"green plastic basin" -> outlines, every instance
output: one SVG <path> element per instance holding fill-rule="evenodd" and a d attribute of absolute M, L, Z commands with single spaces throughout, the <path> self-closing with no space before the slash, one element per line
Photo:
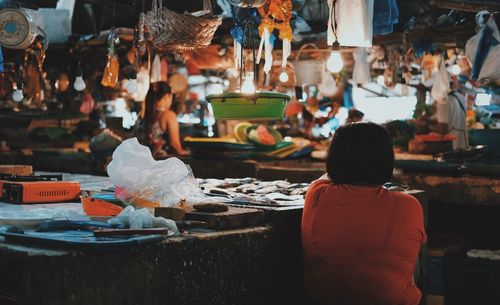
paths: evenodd
<path fill-rule="evenodd" d="M 283 117 L 285 108 L 287 103 L 290 99 L 290 96 L 281 93 L 269 92 L 257 92 L 259 93 L 249 95 L 238 93 L 228 93 L 213 95 L 209 95 L 205 98 L 212 104 L 214 115 L 216 119 L 280 119 Z"/>

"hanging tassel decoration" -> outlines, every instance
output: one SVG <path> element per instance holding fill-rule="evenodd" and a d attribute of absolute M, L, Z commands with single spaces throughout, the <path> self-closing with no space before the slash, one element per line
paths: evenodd
<path fill-rule="evenodd" d="M 283 69 L 287 67 L 287 60 L 291 53 L 291 41 L 287 39 L 284 39 L 283 42 L 283 49 L 282 58 L 283 56 L 282 63 L 282 67 Z"/>
<path fill-rule="evenodd" d="M 290 22 L 292 14 L 292 5 L 291 0 L 268 0 L 264 5 L 258 8 L 258 10 L 262 18 L 261 24 L 259 27 L 259 33 L 261 37 L 261 43 L 259 47 L 259 54 L 261 56 L 262 44 L 264 47 L 265 57 L 264 72 L 268 73 L 271 69 L 273 60 L 272 53 L 274 42 L 274 37 L 272 33 L 276 28 L 279 32 L 279 37 L 284 43 L 284 49 L 289 44 L 293 37 L 292 28 L 291 30 Z M 286 60 L 284 55 L 285 66 L 286 64 Z M 256 57 L 260 60 L 260 56 Z"/>
<path fill-rule="evenodd" d="M 240 69 L 241 55 L 242 47 L 240 42 L 235 39 L 234 42 L 234 63 L 235 69 L 238 71 Z"/>
<path fill-rule="evenodd" d="M 273 45 L 271 42 L 270 36 L 267 28 L 265 28 L 264 31 L 263 37 L 264 43 L 265 61 L 263 69 L 265 73 L 267 73 L 271 70 L 272 66 L 273 58 L 272 53 L 273 49 Z"/>
<path fill-rule="evenodd" d="M 239 71 L 241 60 L 241 55 L 244 32 L 241 23 L 242 22 L 237 22 L 235 26 L 230 32 L 233 37 L 234 41 L 234 59 L 235 69 Z"/>

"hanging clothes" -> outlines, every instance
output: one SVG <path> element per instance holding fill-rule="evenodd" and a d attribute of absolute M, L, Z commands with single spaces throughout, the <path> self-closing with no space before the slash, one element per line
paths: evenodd
<path fill-rule="evenodd" d="M 498 81 L 500 78 L 500 61 L 497 59 L 500 58 L 500 34 L 497 26 L 493 18 L 490 18 L 489 20 L 478 33 L 468 40 L 466 44 L 466 56 L 472 68 L 472 79 L 477 80 L 482 84 L 486 84 L 491 81 Z"/>
<path fill-rule="evenodd" d="M 328 4 L 330 9 L 327 34 L 327 41 L 330 46 L 335 42 L 339 42 L 340 45 L 347 46 L 368 47 L 372 46 L 373 28 L 372 30 L 373 16 L 374 0 L 328 0 Z"/>
<path fill-rule="evenodd" d="M 450 77 L 446 67 L 444 58 L 441 57 L 440 62 L 439 68 L 438 72 L 434 74 L 432 78 L 432 82 L 431 97 L 436 100 L 438 104 L 444 104 L 448 103 L 448 93 L 450 90 Z"/>
<path fill-rule="evenodd" d="M 279 37 L 283 42 L 283 59 L 282 57 L 283 67 L 286 67 L 287 59 L 291 52 L 291 40 L 293 39 L 293 35 L 290 23 L 292 15 L 292 5 L 291 0 L 269 0 L 266 4 L 258 8 L 258 11 L 262 18 L 259 28 L 259 33 L 261 37 L 261 43 L 259 47 L 259 55 L 261 55 L 262 46 L 264 49 L 265 62 L 263 70 L 266 74 L 271 70 L 273 61 L 272 52 L 274 44 L 272 41 L 272 33 L 275 29 L 279 31 Z M 260 56 L 257 57 L 257 63 L 260 60 Z"/>
<path fill-rule="evenodd" d="M 369 49 L 363 47 L 359 47 L 353 52 L 353 56 L 355 63 L 353 71 L 353 81 L 358 84 L 362 84 L 367 83 L 371 81 L 370 67 L 369 66 L 368 59 Z"/>
<path fill-rule="evenodd" d="M 393 32 L 393 26 L 398 23 L 399 15 L 399 11 L 397 5 L 396 0 L 375 0 L 374 4 L 373 13 L 373 35 L 385 35 L 389 34 Z"/>

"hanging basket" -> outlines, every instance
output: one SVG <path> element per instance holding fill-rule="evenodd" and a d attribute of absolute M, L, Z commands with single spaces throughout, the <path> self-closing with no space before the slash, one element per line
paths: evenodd
<path fill-rule="evenodd" d="M 238 93 L 227 93 L 207 96 L 206 99 L 211 103 L 215 118 L 220 119 L 282 119 L 286 105 L 290 98 L 291 97 L 286 94 L 271 92 L 257 92 L 257 93 L 249 95 Z"/>
<path fill-rule="evenodd" d="M 145 26 L 152 35 L 154 44 L 157 49 L 169 51 L 186 50 L 190 50 L 209 46 L 216 30 L 222 22 L 221 18 L 212 16 L 212 8 L 210 0 L 203 0 L 203 10 L 210 11 L 209 15 L 198 17 L 188 14 L 180 14 L 167 8 L 162 8 L 162 0 L 153 0 L 152 10 L 146 13 L 145 18 Z"/>
<path fill-rule="evenodd" d="M 309 43 L 302 46 L 297 53 L 295 61 L 293 61 L 293 65 L 295 69 L 295 73 L 296 77 L 297 85 L 320 84 L 322 82 L 323 72 L 323 65 L 324 65 L 322 60 L 314 59 L 300 60 L 300 56 L 305 48 L 311 46 L 317 49 L 319 48 L 316 45 Z"/>

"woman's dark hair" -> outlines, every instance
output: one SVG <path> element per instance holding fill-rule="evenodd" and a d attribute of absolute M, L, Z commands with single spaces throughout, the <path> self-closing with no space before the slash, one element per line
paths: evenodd
<path fill-rule="evenodd" d="M 154 119 L 156 114 L 156 106 L 163 96 L 172 92 L 170 86 L 165 82 L 154 82 L 156 83 L 151 83 L 145 99 L 145 105 L 144 120 L 148 126 L 153 124 Z"/>
<path fill-rule="evenodd" d="M 160 101 L 163 96 L 172 92 L 171 87 L 165 82 L 156 82 L 150 84 L 150 87 L 146 96 L 146 104 L 151 104 L 155 105 L 158 101 Z"/>
<path fill-rule="evenodd" d="M 391 141 L 386 130 L 382 126 L 372 123 L 356 123 L 339 127 L 335 132 L 328 153 L 326 165 L 328 174 L 333 183 L 340 184 L 381 185 L 390 180 L 392 176 L 394 165 L 394 154 Z"/>

